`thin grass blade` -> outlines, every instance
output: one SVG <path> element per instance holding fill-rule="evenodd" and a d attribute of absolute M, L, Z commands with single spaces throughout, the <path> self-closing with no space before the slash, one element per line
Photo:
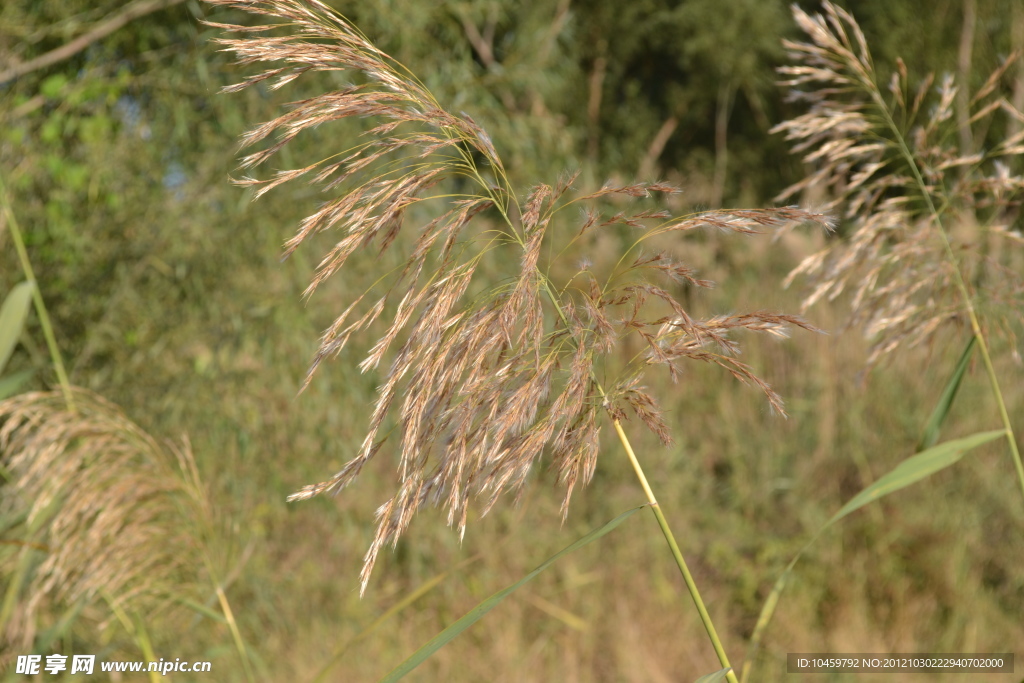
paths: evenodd
<path fill-rule="evenodd" d="M 21 594 L 22 588 L 33 566 L 33 559 L 30 553 L 22 553 L 19 559 L 17 568 L 6 589 L 3 602 L 0 608 L 0 634 L 6 630 L 10 619 L 14 611 L 15 606 Z"/>
<path fill-rule="evenodd" d="M 695 683 L 717 683 L 720 681 L 724 681 L 732 670 L 731 668 L 726 668 L 703 676 L 696 680 Z"/>
<path fill-rule="evenodd" d="M 31 282 L 25 281 L 16 285 L 6 297 L 0 310 L 0 374 L 2 372 L 11 355 L 24 327 L 31 304 L 32 291 L 35 285 Z"/>
<path fill-rule="evenodd" d="M 34 370 L 28 369 L 0 378 L 0 401 L 17 393 L 28 381 L 34 374 Z"/>
<path fill-rule="evenodd" d="M 205 617 L 222 624 L 227 624 L 227 619 L 220 613 L 200 603 L 182 596 L 175 596 L 174 599 L 181 604 L 196 612 L 198 614 Z"/>
<path fill-rule="evenodd" d="M 743 666 L 740 681 L 746 683 L 755 657 L 767 627 L 773 616 L 780 598 L 790 578 L 793 569 L 800 558 L 828 528 L 851 513 L 884 496 L 907 487 L 959 461 L 966 452 L 983 444 L 1005 436 L 1005 430 L 993 430 L 950 441 L 928 449 L 906 459 L 885 475 L 856 495 L 819 529 L 791 561 L 775 583 L 761 611 L 752 636 L 747 658 Z"/>
<path fill-rule="evenodd" d="M 242 662 L 247 682 L 252 683 L 255 679 L 248 648 L 246 646 L 239 629 L 226 595 L 222 587 L 219 583 L 216 587 L 216 593 L 221 607 L 233 638 L 238 653 Z"/>
<path fill-rule="evenodd" d="M 382 679 L 380 683 L 392 683 L 399 680 L 414 669 L 431 655 L 478 621 L 508 596 L 537 576 L 562 557 L 604 536 L 646 505 L 626 511 L 603 526 L 587 534 L 548 559 L 517 582 L 499 591 L 480 603 L 464 616 L 436 636 Z"/>
<path fill-rule="evenodd" d="M 1005 436 L 1006 431 L 1001 429 L 978 433 L 932 447 L 905 460 L 890 472 L 866 488 L 838 511 L 825 526 L 827 527 L 860 508 L 884 496 L 911 485 L 959 461 L 966 452 L 985 443 Z"/>
<path fill-rule="evenodd" d="M 969 340 L 958 362 L 954 371 L 942 393 L 938 402 L 927 423 L 923 433 L 921 441 L 918 447 L 918 451 L 922 451 L 935 445 L 938 439 L 942 425 L 947 417 L 966 371 L 971 356 L 978 338 L 972 335 Z"/>
<path fill-rule="evenodd" d="M 375 631 L 378 627 L 439 585 L 455 571 L 477 560 L 481 556 L 477 555 L 462 562 L 448 570 L 438 574 L 421 584 L 414 590 L 402 598 L 399 602 L 392 606 L 365 628 L 357 633 L 336 653 L 311 683 L 322 683 L 327 680 L 330 671 L 354 645 Z"/>
<path fill-rule="evenodd" d="M 152 663 L 157 660 L 152 644 L 152 641 L 146 628 L 144 618 L 138 614 L 133 614 L 132 621 L 135 626 L 134 637 L 136 642 L 140 647 L 145 657 Z M 159 683 L 160 679 L 160 674 L 151 668 L 148 673 L 151 683 Z"/>
<path fill-rule="evenodd" d="M 52 649 L 55 643 L 58 643 L 69 636 L 77 618 L 85 605 L 84 601 L 80 600 L 71 605 L 65 610 L 60 618 L 48 629 L 39 635 L 35 640 L 37 651 L 44 651 Z"/>

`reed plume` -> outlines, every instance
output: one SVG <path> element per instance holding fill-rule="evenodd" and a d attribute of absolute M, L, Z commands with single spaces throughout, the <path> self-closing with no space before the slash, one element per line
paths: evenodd
<path fill-rule="evenodd" d="M 19 539 L 0 546 L 0 571 L 19 598 L 0 622 L 7 643 L 24 651 L 30 650 L 41 620 L 54 610 L 105 602 L 111 613 L 146 612 L 148 623 L 167 615 L 172 599 L 195 586 L 202 560 L 199 543 L 186 521 L 207 505 L 188 442 L 179 446 L 160 444 L 130 420 L 116 406 L 84 389 L 72 389 L 75 410 L 70 410 L 61 391 L 27 393 L 0 402 L 0 464 L 7 480 L 0 489 L 0 514 L 8 521 L 9 538 L 19 531 Z"/>
<path fill-rule="evenodd" d="M 784 41 L 794 65 L 780 68 L 793 100 L 807 105 L 808 112 L 775 127 L 814 170 L 779 196 L 783 201 L 809 190 L 829 196 L 825 209 L 838 212 L 849 224 L 849 239 L 836 239 L 801 263 L 786 281 L 805 275 L 810 287 L 803 309 L 822 299 L 833 299 L 848 290 L 852 295 L 852 324 L 862 326 L 871 343 L 869 366 L 899 347 L 920 345 L 949 323 L 967 324 L 971 306 L 979 307 L 994 332 L 1004 332 L 1012 341 L 1024 318 L 1024 236 L 1021 232 L 1021 201 L 1024 196 L 1021 156 L 1024 151 L 1024 115 L 1006 96 L 1008 72 L 1021 64 L 1020 53 L 1010 54 L 977 91 L 962 99 L 968 103 L 967 130 L 953 113 L 960 91 L 968 86 L 947 75 L 937 80 L 931 73 L 913 87 L 903 60 L 898 60 L 885 91 L 865 38 L 853 16 L 831 2 L 823 2 L 823 14 L 811 15 L 794 6 L 793 15 L 810 42 Z M 965 302 L 958 280 L 962 277 L 968 296 Z"/>
<path fill-rule="evenodd" d="M 361 570 L 362 591 L 383 545 L 396 543 L 416 511 L 428 503 L 447 507 L 448 523 L 464 533 L 473 498 L 485 514 L 504 492 L 519 492 L 536 462 L 547 452 L 564 490 L 563 518 L 575 487 L 588 483 L 596 466 L 602 412 L 617 423 L 633 413 L 666 444 L 672 439 L 661 410 L 642 382 L 647 369 L 662 365 L 677 379 L 680 360 L 689 359 L 715 364 L 763 391 L 774 408 L 783 411 L 782 399 L 738 357 L 733 332 L 742 329 L 784 336 L 788 326 L 811 327 L 798 317 L 763 311 L 698 319 L 690 315 L 674 294 L 682 287 L 711 287 L 675 256 L 681 234 L 706 227 L 746 235 L 807 220 L 828 226 L 826 215 L 797 208 L 710 211 L 676 218 L 654 206 L 630 211 L 607 209 L 608 198 L 638 199 L 678 192 L 663 182 L 610 185 L 586 194 L 574 191 L 575 173 L 533 188 L 520 199 L 490 137 L 469 115 L 449 113 L 407 68 L 379 50 L 348 21 L 317 0 L 211 0 L 215 4 L 281 20 L 285 26 L 209 24 L 246 37 L 218 40 L 244 64 L 271 62 L 276 66 L 224 90 L 230 92 L 266 82 L 274 90 L 311 71 L 348 71 L 352 82 L 333 92 L 292 103 L 287 112 L 243 135 L 242 146 L 263 145 L 240 160 L 244 170 L 263 164 L 303 131 L 343 118 L 373 119 L 373 126 L 341 152 L 300 168 L 276 171 L 269 179 L 243 178 L 236 182 L 254 188 L 256 198 L 280 184 L 302 177 L 336 195 L 305 219 L 285 246 L 286 256 L 312 235 L 335 228 L 342 236 L 321 262 L 305 295 L 339 271 L 355 252 L 375 248 L 379 257 L 396 244 L 410 244 L 400 265 L 357 297 L 323 334 L 306 382 L 324 359 L 338 354 L 355 334 L 366 331 L 389 310 L 390 323 L 359 366 L 364 373 L 384 367 L 367 434 L 358 451 L 338 473 L 289 497 L 298 501 L 348 486 L 391 437 L 400 456 L 397 493 L 377 510 L 378 528 Z M 577 268 L 554 268 L 559 256 L 615 226 L 627 226 L 639 235 L 608 273 L 583 260 Z M 518 263 L 518 272 L 497 284 L 485 282 L 480 265 L 498 249 L 503 263 Z M 641 353 L 623 362 L 619 349 L 627 336 L 638 340 Z M 643 249 L 659 238 L 672 246 Z M 580 209 L 574 227 L 570 207 Z"/>

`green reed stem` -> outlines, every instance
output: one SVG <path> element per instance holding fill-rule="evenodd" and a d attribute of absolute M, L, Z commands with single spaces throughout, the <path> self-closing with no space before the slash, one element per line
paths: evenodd
<path fill-rule="evenodd" d="M 941 237 L 946 256 L 953 267 L 955 284 L 964 302 L 974 336 L 978 343 L 991 387 L 997 403 L 1022 494 L 1024 496 L 1024 466 L 992 360 L 971 296 L 961 272 L 939 212 L 934 203 L 919 167 L 900 130 L 883 100 L 877 87 L 872 83 L 867 87 L 876 105 L 881 112 L 887 125 L 894 134 L 901 154 L 908 164 L 929 211 L 934 219 Z"/>
<path fill-rule="evenodd" d="M 242 638 L 236 621 L 226 595 L 221 585 L 218 581 L 215 575 L 211 572 L 211 576 L 214 578 L 216 594 L 228 625 L 236 648 L 240 656 L 246 678 L 249 683 L 253 683 L 255 679 L 250 660 L 250 656 Z"/>
<path fill-rule="evenodd" d="M 711 641 L 722 667 L 729 669 L 727 676 L 728 683 L 739 683 L 733 671 L 727 655 L 708 612 L 700 595 L 699 591 L 666 518 L 651 488 L 643 470 L 618 419 L 613 419 L 613 423 L 621 443 L 622 443 L 670 549 Z M 564 325 L 569 328 L 568 321 L 549 282 L 544 278 L 542 285 Z M 604 390 L 595 376 L 594 380 L 603 396 Z"/>
<path fill-rule="evenodd" d="M 130 617 L 107 590 L 103 590 L 101 594 L 114 614 L 128 633 L 139 647 L 144 657 L 151 662 L 158 661 L 150 639 L 145 629 L 142 620 Z M 151 683 L 160 683 L 160 672 L 150 671 L 148 676 Z"/>
<path fill-rule="evenodd" d="M 727 680 L 731 683 L 739 683 L 708 612 L 671 529 L 649 484 L 643 470 L 619 421 L 615 419 L 613 423 L 620 440 L 629 457 L 631 463 L 651 506 L 660 527 L 671 549 L 674 558 L 677 564 L 722 666 L 728 669 Z"/>
<path fill-rule="evenodd" d="M 76 411 L 69 380 L 56 341 L 51 322 L 36 279 L 24 242 L 23 237 L 10 203 L 2 175 L 0 175 L 0 204 L 6 217 L 25 278 L 33 284 L 32 295 L 37 314 L 39 318 L 51 357 L 68 409 L 72 412 Z"/>

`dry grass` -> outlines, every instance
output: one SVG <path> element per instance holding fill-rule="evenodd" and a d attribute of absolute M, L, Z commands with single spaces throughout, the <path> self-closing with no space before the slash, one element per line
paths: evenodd
<path fill-rule="evenodd" d="M 828 226 L 825 215 L 796 208 L 714 211 L 676 218 L 657 208 L 603 211 L 610 198 L 639 199 L 678 191 L 665 183 L 625 184 L 582 194 L 574 192 L 575 173 L 535 187 L 521 200 L 510 182 L 492 140 L 468 115 L 448 113 L 408 69 L 374 47 L 355 27 L 318 1 L 213 2 L 282 20 L 288 31 L 278 36 L 276 26 L 212 25 L 250 36 L 219 41 L 246 63 L 273 62 L 275 67 L 226 90 L 233 91 L 272 79 L 274 90 L 309 71 L 350 71 L 354 82 L 336 91 L 291 104 L 287 113 L 254 129 L 243 138 L 243 146 L 261 143 L 276 132 L 277 140 L 242 159 L 244 169 L 264 163 L 301 132 L 346 117 L 372 118 L 376 123 L 358 144 L 306 167 L 277 171 L 269 180 L 241 179 L 259 195 L 301 175 L 337 194 L 303 222 L 285 248 L 288 255 L 312 234 L 336 228 L 343 236 L 322 261 L 307 294 L 340 270 L 353 252 L 374 247 L 384 255 L 412 215 L 417 219 L 415 246 L 395 271 L 387 272 L 350 305 L 324 333 L 310 375 L 324 358 L 338 354 L 353 335 L 367 330 L 389 309 L 393 319 L 360 366 L 365 373 L 385 364 L 367 434 L 357 454 L 334 477 L 292 495 L 293 501 L 340 490 L 354 479 L 391 437 L 400 456 L 397 493 L 378 510 L 379 525 L 362 570 L 363 590 L 382 546 L 395 543 L 417 510 L 427 503 L 446 506 L 449 522 L 463 533 L 474 497 L 485 514 L 505 491 L 519 494 L 535 463 L 547 452 L 564 488 L 563 517 L 575 486 L 589 482 L 596 465 L 602 412 L 619 421 L 632 411 L 666 443 L 671 438 L 657 403 L 641 384 L 648 368 L 664 365 L 675 378 L 681 359 L 719 364 L 737 378 L 761 388 L 774 408 L 783 411 L 780 397 L 739 358 L 732 334 L 738 328 L 784 336 L 787 326 L 811 327 L 796 317 L 766 311 L 694 319 L 676 297 L 681 286 L 710 287 L 668 251 L 640 251 L 646 239 L 708 227 L 746 235 L 807 220 Z M 621 225 L 641 233 L 610 271 L 598 273 L 585 259 L 571 276 L 555 279 L 551 264 L 601 231 L 618 230 Z M 518 272 L 496 285 L 483 282 L 477 268 L 491 251 L 500 251 L 502 263 L 518 263 Z M 618 349 L 626 338 L 638 338 L 643 351 L 623 365 Z M 566 221 L 568 207 L 580 207 L 580 222 Z"/>
<path fill-rule="evenodd" d="M 794 17 L 811 42 L 785 42 L 796 65 L 782 68 L 793 99 L 808 104 L 809 112 L 777 126 L 814 170 L 806 178 L 783 192 L 781 200 L 807 192 L 828 196 L 827 208 L 841 214 L 850 224 L 850 239 L 836 240 L 800 264 L 789 277 L 806 276 L 811 286 L 804 308 L 824 298 L 833 299 L 848 289 L 852 295 L 852 323 L 861 326 L 872 343 L 869 365 L 899 347 L 922 344 L 948 323 L 966 324 L 967 312 L 957 285 L 957 267 L 992 327 L 1014 339 L 1014 331 L 1024 319 L 1024 237 L 1021 233 L 1021 201 L 1024 196 L 1024 126 L 1024 115 L 1007 97 L 1013 68 L 1022 68 L 1019 52 L 1009 56 L 970 98 L 966 132 L 953 114 L 959 91 L 966 86 L 947 74 L 935 88 L 935 75 L 928 75 L 914 88 L 903 61 L 898 62 L 884 93 L 865 38 L 852 15 L 827 1 L 822 15 L 811 15 L 794 8 Z M 944 240 L 948 238 L 955 259 L 948 259 Z"/>
<path fill-rule="evenodd" d="M 292 400 L 295 373 L 301 373 L 316 312 L 283 303 L 294 290 L 288 274 L 304 270 L 304 252 L 291 269 L 263 263 L 261 228 L 279 208 L 257 203 L 245 234 L 201 231 L 186 236 L 198 252 L 181 266 L 226 276 L 182 291 L 168 278 L 125 283 L 134 306 L 121 306 L 96 329 L 110 338 L 106 362 L 76 363 L 95 385 L 163 433 L 177 433 L 187 424 L 218 492 L 218 512 L 236 515 L 259 541 L 235 586 L 240 626 L 266 663 L 265 680 L 309 680 L 344 646 L 359 642 L 331 673 L 334 679 L 374 680 L 498 586 L 511 584 L 574 536 L 637 502 L 626 461 L 604 456 L 585 496 L 577 496 L 564 529 L 555 524 L 560 502 L 545 486 L 524 485 L 521 506 L 498 505 L 487 518 L 472 520 L 464 546 L 442 525 L 420 524 L 395 554 L 384 552 L 369 597 L 359 601 L 354 586 L 373 506 L 392 497 L 392 486 L 375 475 L 397 461 L 401 446 L 391 443 L 345 498 L 285 507 L 283 497 L 323 469 L 340 469 L 338 446 L 359 432 L 373 390 L 339 363 L 326 364 L 302 400 Z M 694 571 L 732 653 L 748 639 L 762 601 L 774 578 L 809 533 L 856 492 L 913 448 L 920 416 L 930 408 L 944 378 L 918 368 L 955 362 L 957 349 L 902 349 L 901 362 L 869 378 L 870 394 L 849 380 L 865 357 L 859 335 L 801 336 L 792 343 L 745 345 L 744 363 L 768 372 L 795 420 L 770 420 L 756 392 L 716 380 L 717 367 L 680 363 L 681 385 L 668 386 L 669 373 L 640 378 L 633 388 L 657 397 L 677 440 L 674 447 L 656 451 L 654 433 L 635 440 L 663 502 L 685 501 L 668 512 L 694 562 Z M 1002 464 L 987 453 L 852 520 L 799 565 L 799 584 L 781 603 L 756 679 L 784 680 L 786 651 L 875 651 L 896 643 L 905 651 L 1003 651 L 1022 641 L 1019 533 L 1022 516 Z M 693 680 L 716 666 L 696 614 L 664 608 L 678 597 L 678 576 L 653 536 L 639 527 L 618 533 L 569 557 L 423 665 L 423 680 Z M 592 223 L 575 245 L 590 248 L 592 264 L 575 265 L 573 249 L 550 266 L 546 244 L 537 262 L 556 290 L 570 295 L 581 321 L 591 305 L 610 323 L 620 359 L 596 346 L 592 365 L 619 376 L 630 355 L 652 350 L 644 336 L 619 324 L 631 308 L 594 305 L 588 290 L 620 272 L 632 287 L 670 263 L 700 264 L 700 274 L 677 268 L 684 289 L 669 277 L 658 283 L 695 319 L 715 318 L 696 309 L 756 310 L 787 263 L 773 252 L 755 254 L 752 241 L 681 240 L 675 232 L 645 242 L 649 264 L 627 272 L 637 253 L 614 266 L 629 226 L 600 224 L 625 209 L 628 196 L 611 194 L 592 201 L 579 224 Z M 208 653 L 225 679 L 243 680 L 243 670 L 224 659 L 225 634 L 187 626 L 150 624 L 168 645 L 158 654 Z M 365 630 L 446 568 L 477 554 L 482 558 L 365 639 Z M 317 296 L 334 297 L 346 308 L 372 254 L 358 254 Z M 985 397 L 972 382 L 965 382 L 954 431 L 959 435 L 988 419 Z M 479 282 L 496 259 L 516 267 L 515 243 L 504 244 L 479 266 L 461 303 L 486 292 Z M 457 239 L 468 248 L 503 217 L 493 207 L 476 216 Z M 161 211 L 169 235 L 204 219 L 190 199 L 187 212 Z M 560 366 L 552 372 L 553 401 L 567 385 L 576 349 L 569 340 Z M 75 631 L 74 651 L 105 650 L 110 633 Z M 816 307 L 815 323 L 827 328 L 846 313 L 826 296 Z M 574 236 L 562 210 L 542 238 L 549 243 Z M 379 320 L 351 340 L 390 329 L 394 304 L 386 304 Z M 1020 382 L 1010 385 L 1010 415 L 1022 415 Z M 403 379 L 387 428 L 399 434 Z M 124 344 L 120 330 L 146 328 L 138 347 Z M 437 201 L 412 204 L 405 220 L 419 220 Z M 380 263 L 404 250 L 409 236 L 400 232 Z M 723 290 L 692 296 L 709 279 L 725 280 Z M 407 337 L 403 331 L 381 361 L 385 370 Z M 771 304 L 792 311 L 800 305 L 791 291 Z M 545 330 L 556 326 L 555 304 L 543 303 Z M 275 311 L 264 324 L 251 317 L 257 305 Z M 640 319 L 675 315 L 667 301 L 648 296 L 667 311 Z M 22 552 L 6 532 L 0 552 Z M 329 124 L 313 135 L 329 140 Z M 661 327 L 642 328 L 657 339 Z M 144 612 L 149 596 L 134 602 Z M 590 339 L 601 339 L 594 321 Z"/>
<path fill-rule="evenodd" d="M 28 652 L 40 627 L 50 627 L 61 610 L 106 602 L 105 614 L 145 613 L 150 626 L 166 615 L 172 599 L 189 592 L 189 586 L 196 586 L 202 560 L 194 528 L 186 522 L 209 512 L 187 440 L 180 446 L 159 443 L 128 419 L 118 408 L 92 393 L 78 388 L 73 392 L 76 410 L 68 410 L 62 392 L 28 393 L 0 402 L 0 459 L 7 481 L 0 490 L 0 513 L 21 540 L 2 549 L 0 572 L 11 581 L 8 590 L 21 591 L 3 625 L 5 640 L 12 646 Z"/>

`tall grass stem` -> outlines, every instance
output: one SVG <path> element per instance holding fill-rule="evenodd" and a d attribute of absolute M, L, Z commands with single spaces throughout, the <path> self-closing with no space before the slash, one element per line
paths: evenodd
<path fill-rule="evenodd" d="M 613 420 L 615 429 L 646 495 L 651 508 L 664 535 L 677 564 L 722 666 L 728 669 L 727 680 L 731 683 L 739 683 L 729 660 L 695 582 L 667 520 L 656 499 L 639 461 L 621 425 L 620 420 Z"/>
<path fill-rule="evenodd" d="M 25 278 L 34 285 L 32 289 L 32 295 L 51 357 L 67 407 L 72 412 L 77 412 L 71 390 L 71 386 L 57 345 L 51 322 L 32 267 L 17 220 L 11 206 L 10 201 L 2 175 L 0 175 L 0 204 L 6 217 Z"/>
<path fill-rule="evenodd" d="M 119 605 L 117 600 L 107 591 L 103 589 L 102 594 L 109 607 L 126 631 L 139 647 L 142 654 L 148 661 L 153 662 L 157 660 L 151 641 L 141 620 L 132 617 Z M 151 683 L 158 683 L 160 679 L 160 673 L 150 669 L 148 677 Z"/>
<path fill-rule="evenodd" d="M 998 406 L 1022 495 L 1024 495 L 1024 467 L 1009 416 L 987 344 L 969 291 L 965 282 L 944 225 L 915 158 L 908 146 L 904 136 L 881 97 L 877 87 L 869 87 L 872 98 L 883 116 L 886 124 L 894 134 L 901 154 L 908 164 L 927 207 L 935 222 L 942 241 L 945 254 L 952 266 L 955 285 L 964 301 L 964 305 L 970 321 L 973 334 L 977 340 L 992 390 Z"/>
<path fill-rule="evenodd" d="M 232 635 L 233 640 L 242 662 L 247 682 L 252 683 L 255 679 L 247 649 L 242 638 L 236 621 L 234 615 L 221 584 L 216 582 L 216 592 L 221 607 Z M 217 581 L 215 574 L 211 572 L 211 576 Z"/>
<path fill-rule="evenodd" d="M 721 664 L 723 668 L 729 669 L 726 679 L 731 683 L 738 683 L 727 655 L 700 594 L 699 590 L 687 565 L 672 531 L 647 479 L 643 469 L 619 420 L 613 418 L 613 425 L 630 461 L 636 475 L 660 527 L 695 605 Z M 569 322 L 546 278 L 542 282 L 545 290 L 563 323 L 568 327 Z M 592 370 L 591 375 L 601 394 L 606 395 L 603 388 Z"/>

